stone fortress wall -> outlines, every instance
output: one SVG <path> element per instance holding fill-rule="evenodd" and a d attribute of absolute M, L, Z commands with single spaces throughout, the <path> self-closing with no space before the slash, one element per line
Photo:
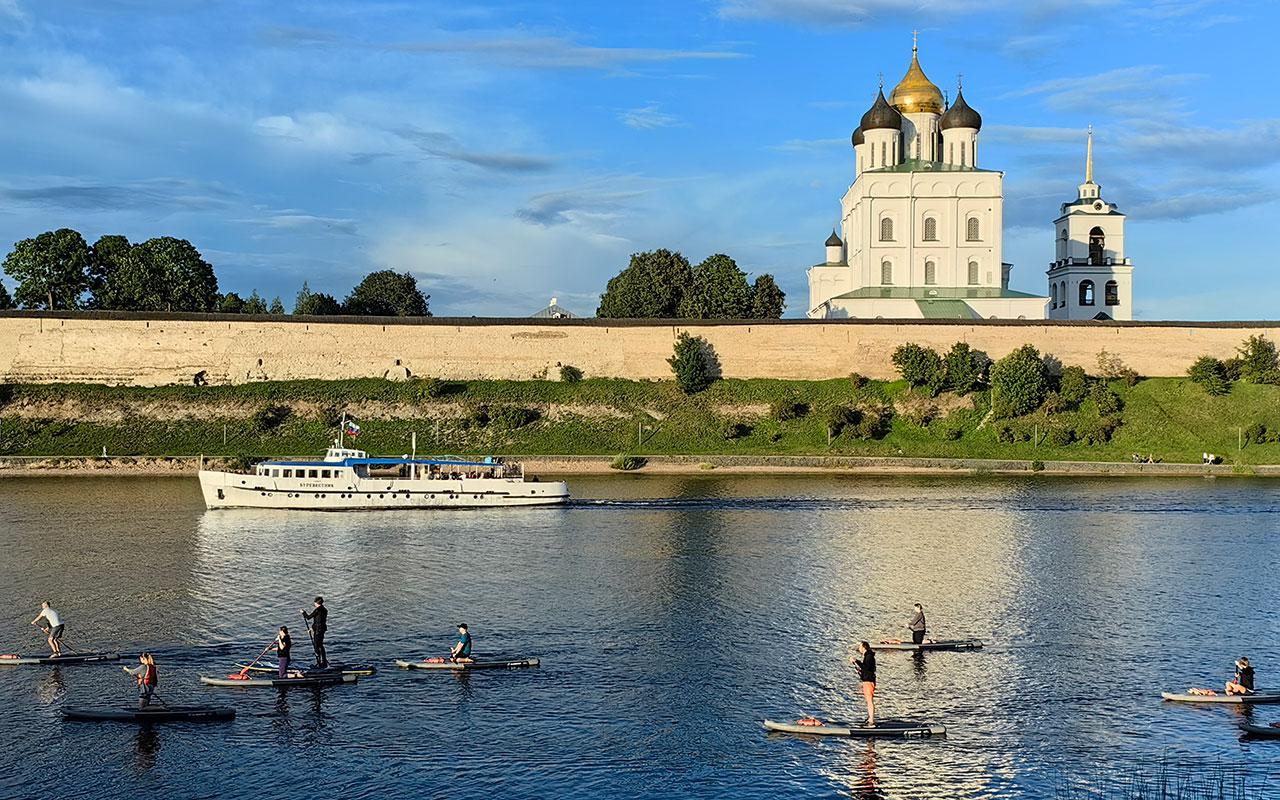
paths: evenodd
<path fill-rule="evenodd" d="M 265 380 L 434 377 L 449 379 L 557 379 L 559 365 L 574 365 L 590 377 L 669 379 L 667 359 L 681 330 L 705 338 L 712 344 L 726 378 L 823 379 L 845 377 L 855 372 L 877 379 L 896 378 L 890 355 L 901 343 L 914 342 L 943 351 L 960 340 L 996 359 L 1027 343 L 1062 362 L 1095 371 L 1098 351 L 1113 352 L 1144 377 L 1179 376 L 1201 354 L 1229 357 L 1247 336 L 1260 333 L 1280 342 L 1280 322 L 1077 322 L 1029 320 L 929 321 L 846 320 L 832 321 L 785 320 L 741 322 L 491 319 L 303 318 L 181 314 L 0 312 L 0 382 L 73 382 L 147 386 L 190 383 L 231 384 Z"/>

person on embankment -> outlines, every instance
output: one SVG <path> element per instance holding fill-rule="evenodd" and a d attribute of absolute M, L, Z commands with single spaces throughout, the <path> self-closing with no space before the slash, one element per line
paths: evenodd
<path fill-rule="evenodd" d="M 34 626 L 41 627 L 46 636 L 53 658 L 63 655 L 61 647 L 61 640 L 64 634 L 64 625 L 58 613 L 51 605 L 51 601 L 46 600 L 41 603 L 41 612 L 30 622 Z M 42 618 L 47 622 L 48 627 L 44 628 L 38 624 Z"/>
<path fill-rule="evenodd" d="M 327 630 L 327 620 L 328 612 L 322 596 L 316 596 L 313 603 L 313 611 L 301 610 L 302 615 L 310 624 L 310 631 L 316 658 L 316 668 L 326 669 L 328 665 L 324 641 Z"/>
<path fill-rule="evenodd" d="M 864 640 L 859 643 L 855 657 L 850 660 L 856 671 L 867 706 L 867 716 L 865 724 L 869 727 L 876 727 L 875 706 L 874 698 L 876 686 L 876 664 L 875 655 L 869 643 Z"/>

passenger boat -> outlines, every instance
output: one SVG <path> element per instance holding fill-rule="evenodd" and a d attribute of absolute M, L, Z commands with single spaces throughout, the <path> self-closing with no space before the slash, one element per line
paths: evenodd
<path fill-rule="evenodd" d="M 566 482 L 527 480 L 520 465 L 489 457 L 476 461 L 457 458 L 371 457 L 365 451 L 346 448 L 339 438 L 321 460 L 271 460 L 258 463 L 250 474 L 200 469 L 199 477 L 206 506 L 210 509 L 245 508 L 309 510 L 364 510 L 558 505 L 566 502 L 569 496 Z"/>

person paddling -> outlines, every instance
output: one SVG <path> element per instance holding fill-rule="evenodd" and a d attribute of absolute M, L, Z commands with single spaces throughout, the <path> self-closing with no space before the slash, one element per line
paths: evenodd
<path fill-rule="evenodd" d="M 1242 656 L 1235 662 L 1236 672 L 1233 679 L 1225 684 L 1225 690 L 1227 694 L 1248 694 L 1254 692 L 1254 669 L 1246 656 Z"/>
<path fill-rule="evenodd" d="M 861 641 L 858 646 L 857 654 L 851 661 L 856 671 L 867 706 L 867 718 L 865 724 L 869 727 L 876 727 L 875 706 L 874 698 L 876 685 L 876 664 L 874 652 L 868 641 Z"/>
<path fill-rule="evenodd" d="M 472 647 L 472 639 L 469 633 L 467 625 L 459 622 L 458 627 L 459 639 L 455 645 L 451 648 L 450 657 L 450 661 L 457 663 L 472 663 L 471 653 Z"/>
<path fill-rule="evenodd" d="M 924 643 L 927 626 L 924 612 L 920 603 L 913 604 L 914 613 L 908 624 L 908 627 L 912 634 L 912 642 L 917 645 Z"/>
<path fill-rule="evenodd" d="M 302 617 L 311 623 L 311 638 L 316 657 L 316 667 L 322 669 L 327 668 L 328 664 L 324 643 L 324 639 L 327 629 L 327 618 L 328 612 L 322 596 L 316 596 L 313 603 L 313 610 L 309 612 L 302 610 Z"/>
<path fill-rule="evenodd" d="M 61 642 L 64 632 L 64 625 L 58 613 L 51 605 L 51 601 L 46 600 L 41 603 L 41 610 L 37 617 L 31 621 L 32 625 L 40 627 L 47 637 L 47 641 L 53 657 L 58 657 L 62 655 Z M 48 627 L 44 628 L 38 624 L 41 619 L 47 620 Z"/>
<path fill-rule="evenodd" d="M 288 667 L 292 642 L 287 626 L 281 626 L 275 641 L 272 646 L 277 651 L 278 667 L 278 678 L 283 679 L 288 677 Z"/>
<path fill-rule="evenodd" d="M 139 698 L 139 708 L 144 709 L 149 706 L 156 687 L 158 683 L 158 672 L 153 655 L 147 651 L 139 656 L 139 666 L 134 668 L 122 667 L 125 673 L 133 676 L 137 682 Z"/>

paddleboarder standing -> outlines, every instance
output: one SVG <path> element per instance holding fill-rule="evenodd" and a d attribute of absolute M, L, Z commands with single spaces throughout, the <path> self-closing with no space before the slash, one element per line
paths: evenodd
<path fill-rule="evenodd" d="M 925 615 L 920 602 L 913 605 L 914 613 L 908 624 L 908 626 L 912 634 L 912 640 L 914 644 L 919 645 L 924 642 L 927 627 Z"/>
<path fill-rule="evenodd" d="M 158 683 L 158 674 L 153 655 L 147 651 L 139 656 L 139 666 L 134 668 L 122 667 L 123 671 L 135 678 L 138 686 L 139 698 L 139 708 L 144 709 L 149 706 L 156 687 Z"/>
<path fill-rule="evenodd" d="M 283 679 L 288 678 L 288 667 L 292 642 L 287 626 L 281 626 L 275 641 L 271 647 L 277 650 L 278 660 L 278 678 Z"/>
<path fill-rule="evenodd" d="M 48 628 L 41 628 L 45 633 L 53 657 L 62 656 L 61 642 L 64 632 L 64 625 L 58 613 L 51 605 L 51 601 L 46 600 L 41 603 L 41 610 L 37 617 L 31 621 L 31 624 L 40 627 L 39 623 L 42 618 L 47 622 Z"/>
<path fill-rule="evenodd" d="M 455 663 L 472 663 L 471 655 L 472 641 L 466 623 L 458 623 L 459 640 L 451 649 L 450 656 L 450 660 Z"/>
<path fill-rule="evenodd" d="M 876 667 L 875 655 L 869 643 L 864 640 L 859 643 L 856 656 L 851 660 L 859 679 L 863 695 L 867 705 L 867 715 L 866 726 L 871 727 L 876 727 L 875 709 Z"/>
<path fill-rule="evenodd" d="M 324 643 L 324 638 L 327 631 L 327 609 L 322 596 L 316 596 L 313 605 L 313 611 L 301 610 L 303 618 L 310 623 L 310 630 L 312 642 L 316 657 L 316 666 L 321 669 L 327 668 L 328 664 Z"/>

